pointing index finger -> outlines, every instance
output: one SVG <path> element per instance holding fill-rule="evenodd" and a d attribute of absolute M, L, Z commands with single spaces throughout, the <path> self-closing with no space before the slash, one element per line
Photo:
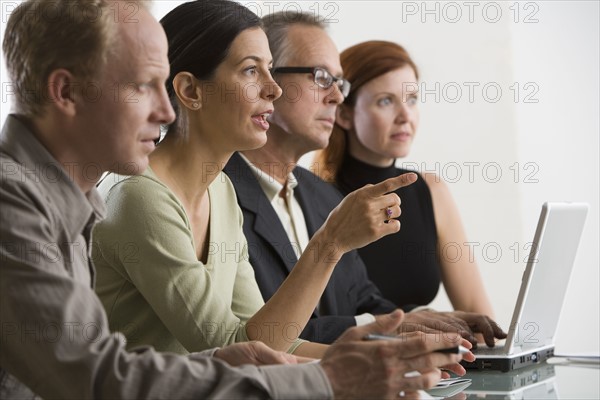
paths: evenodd
<path fill-rule="evenodd" d="M 418 178 L 416 174 L 411 172 L 412 173 L 407 173 L 388 179 L 368 188 L 373 196 L 380 196 L 394 191 L 398 189 L 409 185 L 415 182 Z"/>

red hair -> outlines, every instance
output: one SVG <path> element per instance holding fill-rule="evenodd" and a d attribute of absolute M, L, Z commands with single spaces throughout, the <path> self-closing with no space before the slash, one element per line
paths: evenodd
<path fill-rule="evenodd" d="M 396 43 L 385 41 L 366 41 L 353 46 L 343 51 L 340 55 L 340 61 L 345 77 L 351 84 L 351 91 L 343 103 L 349 106 L 354 106 L 356 94 L 361 87 L 368 82 L 380 76 L 397 69 L 409 66 L 413 69 L 418 80 L 418 70 L 415 64 L 405 49 Z M 313 165 L 313 171 L 323 179 L 330 182 L 336 182 L 337 173 L 344 159 L 347 145 L 346 132 L 343 128 L 335 124 L 327 147 L 317 152 Z"/>

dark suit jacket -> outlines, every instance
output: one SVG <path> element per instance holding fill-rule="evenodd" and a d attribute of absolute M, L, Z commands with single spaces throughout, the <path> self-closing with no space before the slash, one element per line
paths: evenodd
<path fill-rule="evenodd" d="M 248 243 L 250 261 L 254 269 L 257 281 L 265 301 L 273 295 L 283 282 L 297 261 L 294 251 L 280 220 L 263 191 L 258 181 L 245 161 L 236 152 L 224 169 L 233 183 L 244 218 L 244 230 Z M 321 299 L 319 310 L 315 310 L 301 337 L 315 342 L 330 343 L 336 339 L 348 328 L 355 325 L 354 316 L 367 312 L 373 314 L 381 314 L 390 312 L 397 308 L 393 303 L 384 299 L 374 284 L 368 279 L 366 268 L 356 251 L 351 251 L 343 256 L 336 267 Z M 343 197 L 333 186 L 325 182 L 304 168 L 296 167 L 293 172 L 299 182 L 294 192 L 305 216 L 309 238 L 318 230 Z"/>

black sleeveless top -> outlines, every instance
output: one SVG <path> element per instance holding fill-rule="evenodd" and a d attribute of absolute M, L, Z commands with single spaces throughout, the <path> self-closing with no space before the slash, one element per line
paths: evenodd
<path fill-rule="evenodd" d="M 436 297 L 441 280 L 441 269 L 436 255 L 437 237 L 431 194 L 427 185 L 419 174 L 419 179 L 412 185 L 398 189 L 396 192 L 401 199 L 400 232 L 385 237 L 357 251 L 367 266 L 369 278 L 376 284 L 386 298 L 399 306 L 408 305 L 427 305 Z M 372 166 L 347 155 L 338 174 L 337 186 L 345 195 L 369 183 L 374 184 L 395 176 L 412 171 L 397 168 L 393 165 L 384 168 Z M 381 218 L 385 218 L 383 210 Z"/>

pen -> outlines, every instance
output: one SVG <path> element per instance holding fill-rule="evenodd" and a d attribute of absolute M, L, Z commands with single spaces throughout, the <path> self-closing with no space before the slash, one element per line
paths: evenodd
<path fill-rule="evenodd" d="M 455 347 L 433 350 L 439 353 L 460 354 L 467 354 L 470 350 L 460 345 Z M 378 334 L 368 334 L 362 339 L 370 341 L 374 340 L 402 340 L 402 338 L 397 337 Z"/>

